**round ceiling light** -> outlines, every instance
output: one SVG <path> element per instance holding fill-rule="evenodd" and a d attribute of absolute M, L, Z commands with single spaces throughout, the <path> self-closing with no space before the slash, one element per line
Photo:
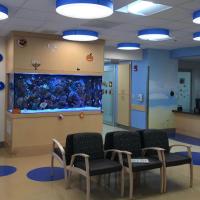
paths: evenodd
<path fill-rule="evenodd" d="M 67 30 L 63 32 L 63 39 L 74 41 L 93 41 L 98 39 L 98 32 L 93 31 L 89 30 Z"/>
<path fill-rule="evenodd" d="M 169 30 L 168 29 L 156 28 L 154 29 L 144 29 L 139 31 L 138 33 L 138 37 L 143 40 L 158 41 L 162 41 L 166 40 L 171 39 Z"/>
<path fill-rule="evenodd" d="M 193 15 L 193 22 L 197 24 L 200 24 L 200 10 L 198 10 L 194 12 Z"/>
<path fill-rule="evenodd" d="M 1 4 L 0 5 L 0 20 L 3 20 L 8 18 L 8 8 L 4 6 Z"/>
<path fill-rule="evenodd" d="M 122 50 L 136 50 L 140 49 L 140 44 L 138 43 L 118 43 L 117 45 L 117 49 Z"/>
<path fill-rule="evenodd" d="M 83 19 L 95 19 L 107 17 L 113 14 L 113 1 L 111 0 L 56 0 L 56 12 L 61 15 L 63 15 L 67 17 Z"/>
<path fill-rule="evenodd" d="M 193 35 L 193 40 L 198 41 L 200 41 L 200 32 L 195 32 Z"/>

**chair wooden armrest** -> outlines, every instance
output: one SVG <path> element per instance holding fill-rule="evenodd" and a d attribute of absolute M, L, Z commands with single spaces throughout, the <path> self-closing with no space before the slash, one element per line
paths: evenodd
<path fill-rule="evenodd" d="M 157 152 L 158 157 L 161 162 L 163 162 L 165 159 L 165 154 L 164 153 L 165 149 L 164 148 L 156 147 L 149 147 L 147 148 L 143 148 L 142 151 L 144 156 L 146 152 L 146 151 L 153 150 Z"/>
<path fill-rule="evenodd" d="M 63 147 L 56 139 L 52 139 L 53 143 L 53 147 L 52 152 L 53 153 L 55 148 L 57 147 L 60 152 L 62 156 L 62 159 L 65 163 L 65 151 Z"/>

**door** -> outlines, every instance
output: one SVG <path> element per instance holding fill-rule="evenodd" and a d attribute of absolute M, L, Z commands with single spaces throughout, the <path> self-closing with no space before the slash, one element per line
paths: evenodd
<path fill-rule="evenodd" d="M 118 73 L 117 78 L 118 76 L 117 87 L 118 91 L 117 100 L 117 124 L 126 126 L 130 126 L 130 65 L 129 63 L 127 64 L 119 64 L 118 67 Z"/>
<path fill-rule="evenodd" d="M 132 97 L 131 121 L 131 126 L 135 128 L 138 128 L 143 129 L 148 128 L 148 103 L 149 79 L 149 69 L 148 67 L 141 64 L 135 65 L 135 63 L 132 67 Z"/>
<path fill-rule="evenodd" d="M 178 106 L 182 106 L 184 112 L 185 111 L 190 111 L 191 109 L 191 72 L 178 72 L 178 91 L 179 89 L 178 96 Z"/>
<path fill-rule="evenodd" d="M 103 116 L 103 121 L 105 124 L 114 125 L 114 112 L 113 114 L 114 108 L 114 85 L 115 69 L 115 65 L 111 64 L 110 65 L 106 65 L 104 68 L 103 78 L 102 83 L 102 87 L 103 95 L 102 100 Z"/>

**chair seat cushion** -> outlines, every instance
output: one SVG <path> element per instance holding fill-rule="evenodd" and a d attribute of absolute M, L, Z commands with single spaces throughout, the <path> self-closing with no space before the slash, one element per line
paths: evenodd
<path fill-rule="evenodd" d="M 122 167 L 118 162 L 112 161 L 108 159 L 98 159 L 96 160 L 90 160 L 89 163 L 90 168 L 89 170 L 90 176 L 100 175 L 102 174 L 106 174 L 114 172 L 121 171 Z M 85 161 L 80 161 L 82 162 L 76 162 L 75 166 L 84 170 L 85 170 Z"/>
<path fill-rule="evenodd" d="M 186 156 L 180 155 L 177 153 L 167 153 L 169 154 L 165 154 L 166 164 L 167 167 L 175 166 L 180 165 L 192 163 L 190 162 L 192 161 L 190 157 Z"/>
<path fill-rule="evenodd" d="M 145 163 L 146 162 L 132 162 L 132 170 L 135 172 L 141 171 L 154 169 L 159 168 L 163 167 L 162 166 L 162 163 L 157 159 L 156 158 L 144 157 L 136 157 L 133 159 L 148 159 L 149 162 Z M 124 164 L 127 168 L 128 167 L 128 163 L 127 159 L 125 161 L 124 159 Z"/>

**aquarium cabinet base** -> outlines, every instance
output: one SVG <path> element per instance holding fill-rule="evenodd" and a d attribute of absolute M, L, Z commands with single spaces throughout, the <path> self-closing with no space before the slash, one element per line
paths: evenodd
<path fill-rule="evenodd" d="M 6 143 L 10 152 L 14 154 L 21 155 L 32 155 L 37 154 L 46 153 L 50 152 L 52 143 L 52 138 L 54 138 L 61 142 L 63 145 L 65 144 L 66 136 L 71 133 L 84 132 L 102 132 L 102 113 L 98 111 L 88 112 L 73 112 L 59 113 L 25 114 L 17 114 L 7 113 L 6 126 Z"/>

